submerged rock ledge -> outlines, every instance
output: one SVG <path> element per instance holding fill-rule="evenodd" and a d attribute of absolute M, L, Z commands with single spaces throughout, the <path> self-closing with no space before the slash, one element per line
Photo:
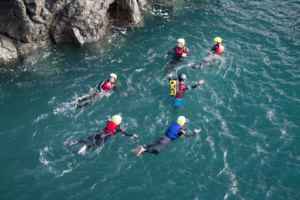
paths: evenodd
<path fill-rule="evenodd" d="M 57 44 L 62 43 L 68 43 L 81 44 L 94 42 L 100 39 L 105 33 L 109 18 L 117 19 L 121 19 L 131 24 L 136 24 L 141 20 L 139 4 L 145 4 L 145 0 L 2 0 L 0 3 L 0 66 L 15 59 L 20 55 L 26 54 L 53 41 Z"/>

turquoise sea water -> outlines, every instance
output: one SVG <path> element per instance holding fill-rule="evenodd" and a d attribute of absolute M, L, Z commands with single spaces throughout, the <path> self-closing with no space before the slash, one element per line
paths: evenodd
<path fill-rule="evenodd" d="M 300 199 L 300 130 L 299 126 L 300 118 L 300 67 L 300 2 L 295 0 L 279 1 L 264 0 L 260 1 L 226 1 L 176 0 L 174 7 L 161 3 L 147 6 L 143 11 L 143 26 L 139 28 L 118 28 L 116 24 L 110 27 L 110 31 L 102 41 L 82 46 L 66 45 L 61 46 L 49 45 L 0 69 L 0 105 L 1 109 L 0 128 L 0 199 L 192 199 Z M 190 57 L 177 65 L 174 74 L 186 73 L 188 85 L 193 85 L 202 79 L 206 82 L 200 87 L 187 92 L 180 108 L 174 109 L 168 96 L 169 85 L 165 74 L 169 66 L 162 56 L 176 44 L 176 40 L 181 37 L 185 38 L 187 46 L 190 50 Z M 66 147 L 66 143 L 71 140 L 88 137 L 104 127 L 106 115 L 122 114 L 122 126 L 127 132 L 137 134 L 140 138 L 118 136 L 111 138 L 102 146 L 79 156 L 76 151 L 81 144 Z M 159 155 L 143 154 L 137 157 L 131 151 L 139 145 L 147 143 L 162 135 L 166 128 L 180 115 L 186 116 L 190 122 L 186 124 L 186 130 L 190 135 L 195 128 L 202 128 L 201 132 L 192 139 L 181 138 L 175 141 Z M 74 100 L 86 93 L 111 73 L 116 73 L 118 77 L 117 84 L 121 90 L 104 97 L 81 109 L 77 110 L 72 107 Z M 201 70 L 191 70 L 208 52 L 216 36 L 221 36 L 226 50 L 219 62 L 213 67 L 206 66 Z"/>

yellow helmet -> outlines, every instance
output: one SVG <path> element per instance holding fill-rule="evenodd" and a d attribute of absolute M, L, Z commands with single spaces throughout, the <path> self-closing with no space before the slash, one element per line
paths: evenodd
<path fill-rule="evenodd" d="M 114 79 L 115 82 L 117 78 L 117 75 L 113 73 L 111 73 L 109 77 L 114 77 L 115 81 Z"/>
<path fill-rule="evenodd" d="M 187 119 L 183 116 L 179 116 L 177 120 L 177 124 L 183 126 L 185 124 L 186 120 Z"/>
<path fill-rule="evenodd" d="M 177 40 L 177 44 L 178 42 L 182 43 L 183 47 L 185 44 L 185 40 L 181 38 Z"/>
<path fill-rule="evenodd" d="M 222 39 L 219 37 L 215 37 L 214 40 L 215 42 L 220 43 L 222 42 Z"/>
<path fill-rule="evenodd" d="M 120 124 L 122 119 L 120 115 L 116 115 L 112 117 L 112 122 L 118 125 Z"/>

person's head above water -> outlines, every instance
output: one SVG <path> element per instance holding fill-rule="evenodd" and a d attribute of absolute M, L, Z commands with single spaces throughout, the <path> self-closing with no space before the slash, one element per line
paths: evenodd
<path fill-rule="evenodd" d="M 184 74 L 179 74 L 178 77 L 179 82 L 184 82 L 186 78 L 186 75 Z"/>
<path fill-rule="evenodd" d="M 187 119 L 183 116 L 179 116 L 177 120 L 177 124 L 183 126 L 185 124 L 186 120 Z"/>
<path fill-rule="evenodd" d="M 112 82 L 116 81 L 117 77 L 117 75 L 113 73 L 111 73 L 109 77 L 109 81 Z"/>
<path fill-rule="evenodd" d="M 112 117 L 112 122 L 118 125 L 121 123 L 122 119 L 120 115 L 116 115 Z"/>
<path fill-rule="evenodd" d="M 214 40 L 214 45 L 219 44 L 221 44 L 222 40 L 220 37 L 215 37 Z"/>
<path fill-rule="evenodd" d="M 181 38 L 177 40 L 177 45 L 180 49 L 181 48 L 185 45 L 185 40 Z"/>

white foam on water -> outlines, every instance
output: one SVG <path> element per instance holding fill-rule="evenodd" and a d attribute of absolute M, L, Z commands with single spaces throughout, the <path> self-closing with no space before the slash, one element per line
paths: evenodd
<path fill-rule="evenodd" d="M 34 120 L 34 123 L 38 123 L 40 120 L 48 118 L 48 114 L 41 114 L 38 118 Z"/>

